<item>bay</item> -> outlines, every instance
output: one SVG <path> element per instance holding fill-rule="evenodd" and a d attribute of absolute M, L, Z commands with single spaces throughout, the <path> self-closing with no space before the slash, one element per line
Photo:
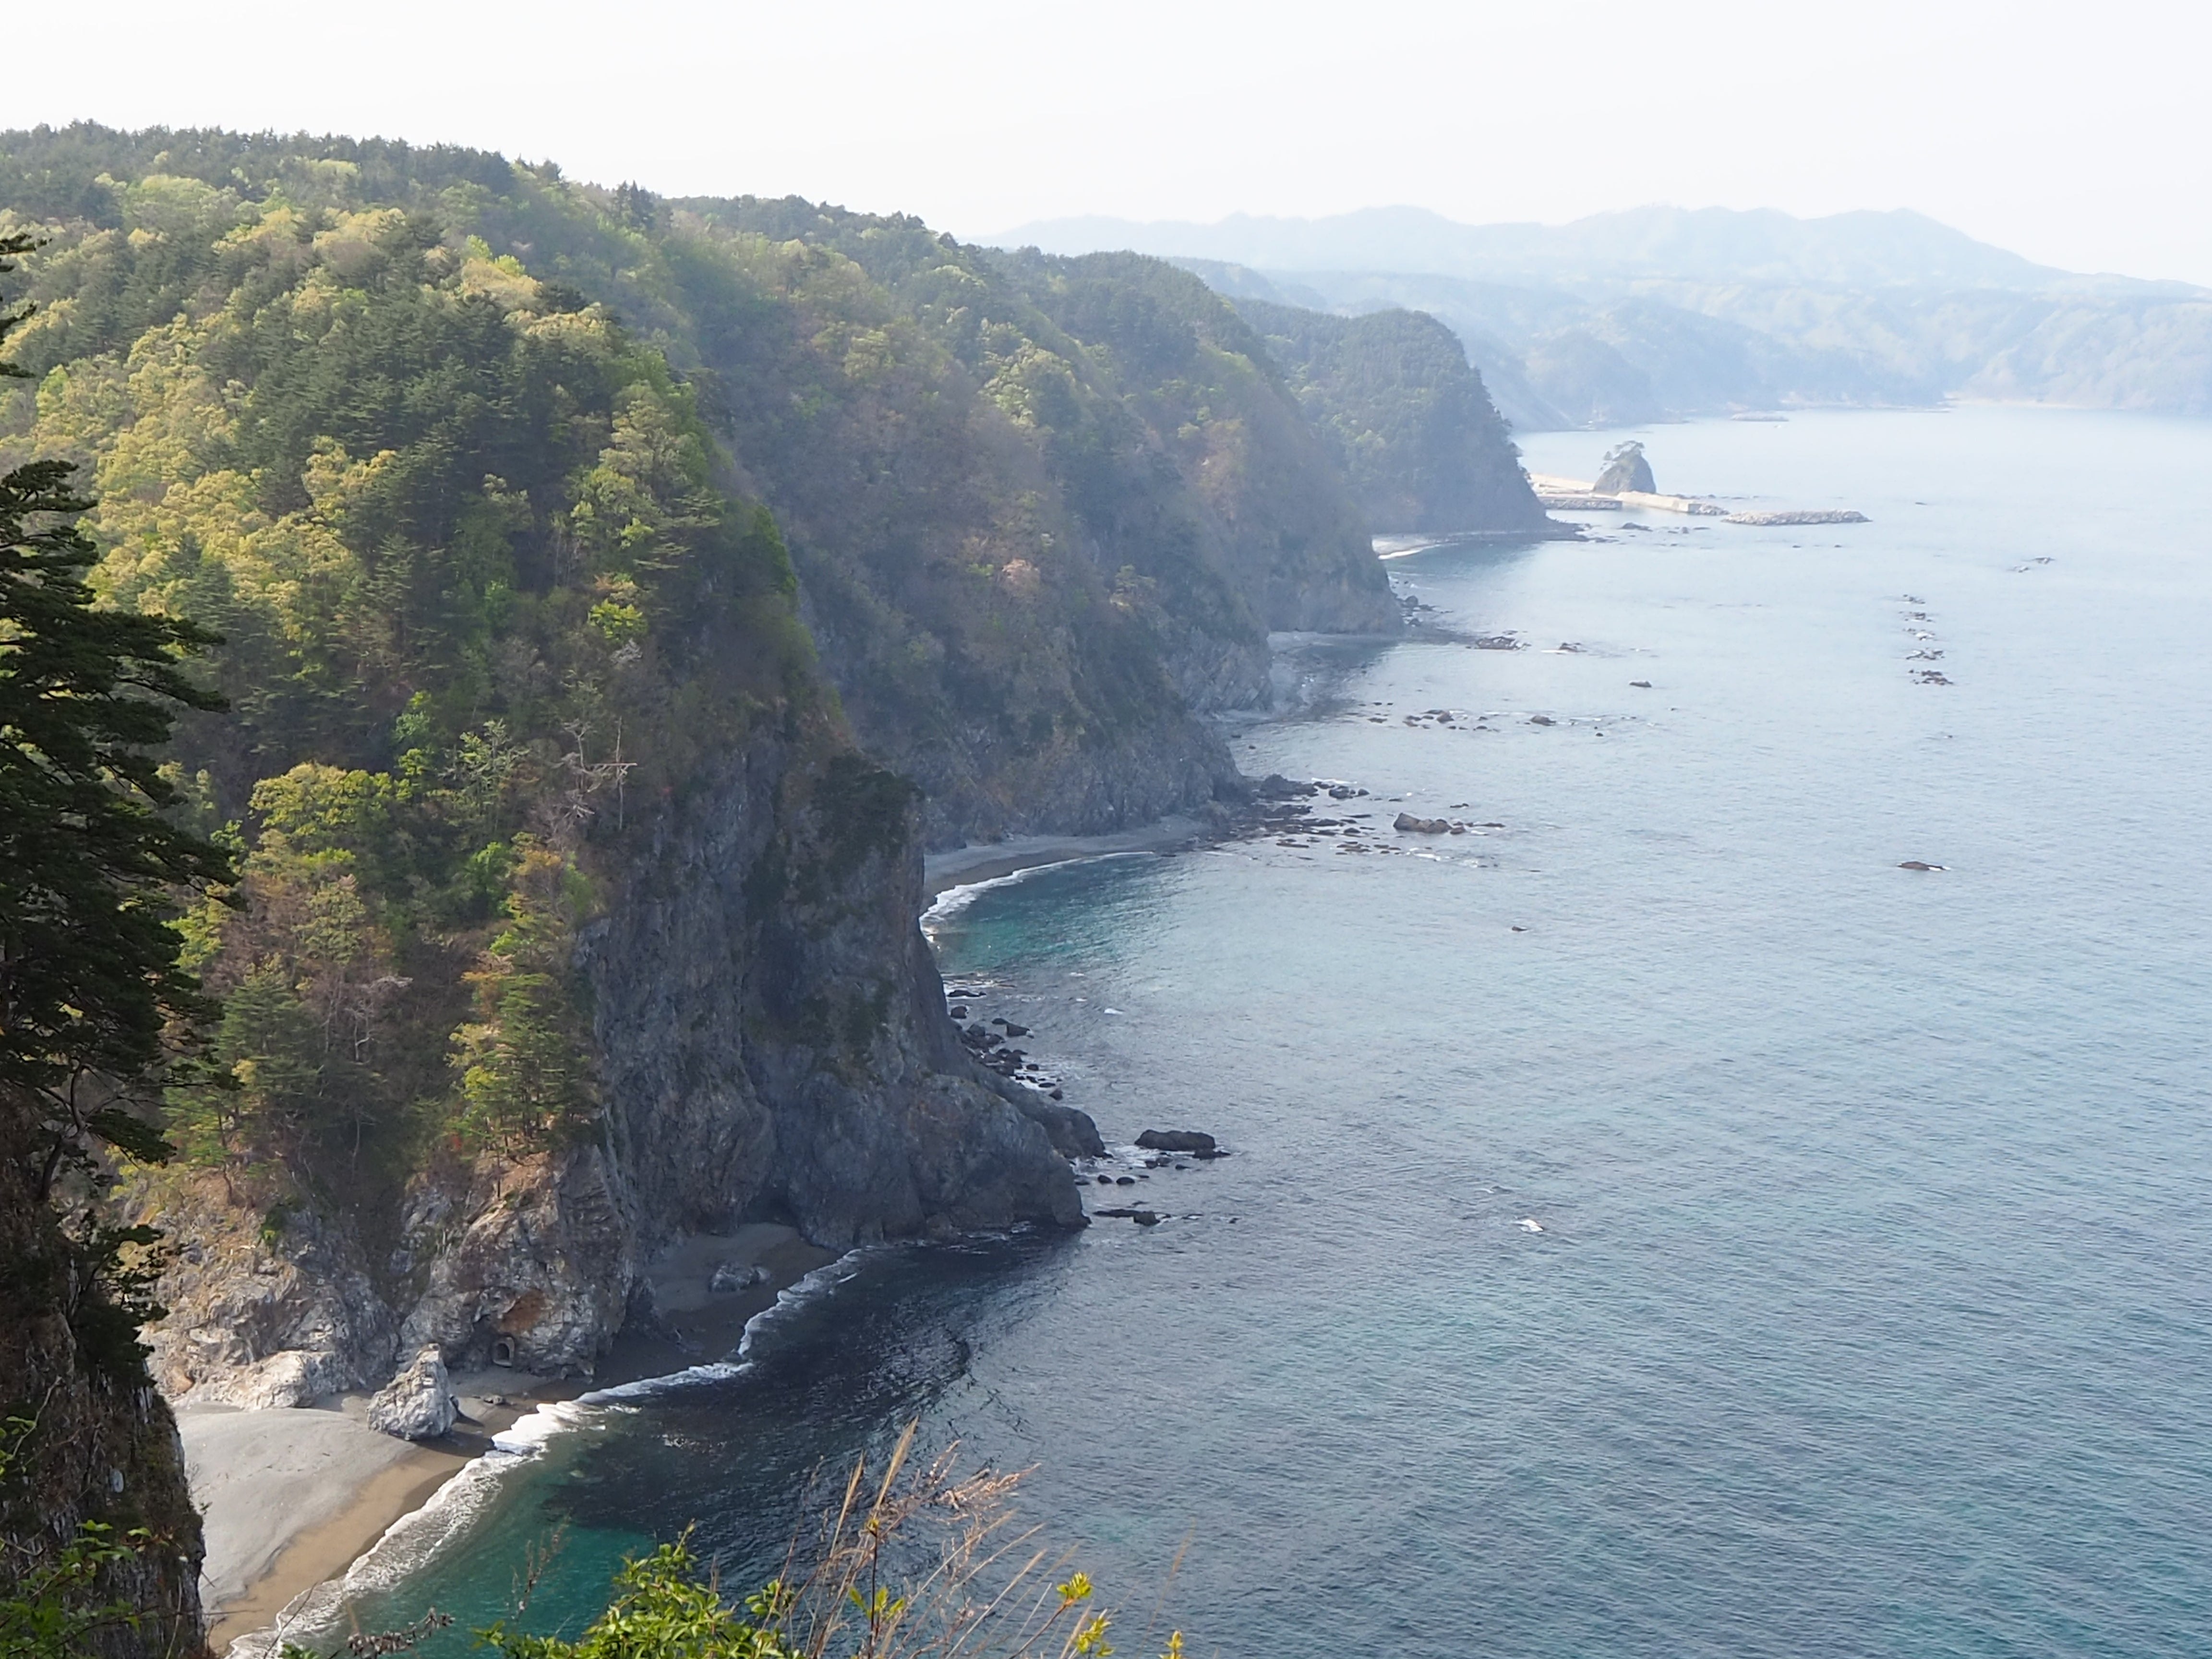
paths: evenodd
<path fill-rule="evenodd" d="M 574 1630 L 623 1553 L 690 1525 L 736 1583 L 773 1572 L 804 1512 L 805 1484 L 920 1421 L 924 1441 L 1030 1474 L 1024 1501 L 1121 1607 L 1117 1646 L 1152 1652 L 1173 1626 L 1198 1655 L 2212 1654 L 2212 1080 L 2207 1080 L 2206 639 L 2212 635 L 2212 423 L 1972 407 L 1656 428 L 1640 435 L 1662 487 L 1758 507 L 1856 507 L 1868 525 L 1762 528 L 1657 514 L 1589 514 L 1590 542 L 1432 547 L 1392 562 L 1425 626 L 1404 642 L 1287 641 L 1283 672 L 1297 712 L 1236 738 L 1246 771 L 1339 780 L 1368 794 L 1316 807 L 1363 828 L 1040 871 L 980 892 L 933 924 L 939 952 L 1120 1144 L 1149 1126 L 1209 1129 L 1233 1155 L 1180 1170 L 1121 1160 L 1094 1201 L 1154 1208 L 1158 1227 L 1103 1218 L 1082 1234 L 874 1251 L 757 1333 L 746 1372 L 600 1407 L 501 1482 L 443 1546 L 354 1610 L 368 1625 L 435 1603 L 478 1624 L 505 1610 L 526 1547 L 561 1532 L 561 1554 L 526 1622 Z M 1589 477 L 1614 433 L 1524 439 L 1534 470 Z M 1461 836 L 1399 835 L 1399 811 L 1472 825 Z"/>

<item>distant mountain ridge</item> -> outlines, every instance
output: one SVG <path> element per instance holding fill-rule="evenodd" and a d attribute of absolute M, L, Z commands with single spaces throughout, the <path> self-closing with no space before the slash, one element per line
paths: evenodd
<path fill-rule="evenodd" d="M 1912 210 L 1857 211 L 1806 220 L 1774 210 L 1686 209 L 1656 205 L 1590 216 L 1560 226 L 1530 223 L 1467 224 L 1415 206 L 1380 207 L 1316 219 L 1234 216 L 1212 224 L 1079 217 L 1030 223 L 988 240 L 1069 254 L 1115 246 L 1172 258 L 1206 258 L 1279 271 L 1361 271 L 1449 276 L 1509 283 L 1656 279 L 1875 287 L 1984 287 L 2035 291 L 2079 279 L 1983 242 Z"/>
<path fill-rule="evenodd" d="M 1389 206 L 1311 221 L 1236 216 L 1212 225 L 1070 218 L 1023 227 L 996 240 L 1060 252 L 1122 246 L 1174 259 L 1233 301 L 1291 304 L 1354 316 L 1391 306 L 1426 311 L 1457 332 L 1501 412 L 1521 430 L 1610 425 L 1791 406 L 1923 406 L 1959 398 L 2191 414 L 2212 412 L 2212 290 L 2115 276 L 2085 276 L 2043 266 L 1911 211 L 1856 212 L 1806 220 L 1778 211 L 1650 207 L 1590 216 L 1565 225 L 1463 225 L 1423 209 Z"/>

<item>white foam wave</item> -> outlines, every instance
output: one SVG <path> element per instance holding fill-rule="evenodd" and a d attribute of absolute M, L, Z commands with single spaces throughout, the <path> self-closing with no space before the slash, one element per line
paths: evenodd
<path fill-rule="evenodd" d="M 692 1366 L 681 1372 L 638 1380 L 539 1405 L 493 1438 L 489 1451 L 462 1467 L 418 1509 L 398 1519 L 343 1575 L 315 1585 L 286 1606 L 270 1628 L 241 1635 L 227 1650 L 226 1659 L 273 1659 L 284 1642 L 325 1635 L 337 1628 L 347 1606 L 363 1595 L 391 1589 L 426 1566 L 447 1547 L 466 1534 L 489 1508 L 511 1474 L 536 1461 L 560 1434 L 599 1427 L 631 1401 L 688 1386 L 740 1376 L 751 1369 L 750 1351 L 758 1333 L 780 1317 L 820 1298 L 852 1277 L 872 1247 L 862 1246 L 803 1276 L 745 1323 L 734 1359 Z"/>
<path fill-rule="evenodd" d="M 988 890 L 1014 885 L 1042 872 L 1081 864 L 1152 856 L 1147 849 L 1133 849 L 1080 854 L 1024 866 L 1009 873 L 946 888 L 921 915 L 920 921 L 926 933 L 952 920 Z"/>
<path fill-rule="evenodd" d="M 1028 866 L 1005 875 L 949 887 L 940 893 L 922 914 L 919 921 L 926 931 L 951 921 L 969 908 L 986 891 L 1018 884 L 1037 870 L 1055 867 L 1048 865 Z"/>
<path fill-rule="evenodd" d="M 805 1275 L 780 1292 L 775 1303 L 747 1321 L 735 1355 L 740 1365 L 750 1364 L 752 1348 L 758 1334 L 780 1317 L 822 1297 L 857 1274 L 865 1258 L 889 1246 L 861 1246 Z"/>
<path fill-rule="evenodd" d="M 328 1635 L 340 1626 L 347 1606 L 365 1595 L 392 1589 L 424 1566 L 447 1545 L 470 1530 L 496 1500 L 510 1472 L 535 1460 L 555 1435 L 586 1427 L 604 1414 L 577 1401 L 553 1401 L 538 1407 L 493 1440 L 491 1449 L 463 1467 L 435 1491 L 422 1507 L 400 1517 L 341 1576 L 313 1586 L 286 1606 L 269 1629 L 240 1636 L 228 1649 L 228 1659 L 272 1659 L 284 1643 Z"/>

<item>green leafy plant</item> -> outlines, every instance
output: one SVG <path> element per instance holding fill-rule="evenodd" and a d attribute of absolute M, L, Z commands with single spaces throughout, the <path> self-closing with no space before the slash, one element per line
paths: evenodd
<path fill-rule="evenodd" d="M 735 1601 L 692 1550 L 690 1534 L 624 1562 L 609 1607 L 576 1638 L 526 1634 L 501 1622 L 478 1633 L 504 1659 L 1109 1659 L 1111 1615 L 1097 1606 L 1093 1584 L 1079 1570 L 1060 1577 L 1036 1528 L 1020 1525 L 1012 1501 L 1020 1474 L 955 1473 L 956 1446 L 927 1464 L 912 1460 L 915 1428 L 909 1425 L 874 1478 L 865 1459 L 858 1462 L 809 1551 L 794 1547 L 784 1576 Z M 1170 1635 L 1164 1659 L 1182 1659 L 1181 1632 Z"/>
<path fill-rule="evenodd" d="M 149 1529 L 136 1528 L 119 1534 L 106 1523 L 87 1520 L 64 1544 L 45 1547 L 0 1535 L 0 1659 L 79 1659 L 103 1632 L 137 1628 L 141 1619 L 132 1605 L 102 1591 L 103 1575 L 160 1543 Z M 25 1446 L 37 1432 L 35 1419 L 13 1416 L 0 1423 L 0 1492 L 21 1474 Z"/>
<path fill-rule="evenodd" d="M 100 607 L 86 578 L 100 551 L 76 522 L 94 504 L 70 489 L 71 465 L 42 459 L 0 474 L 0 1092 L 10 1110 L 27 1118 L 38 1194 L 47 1197 L 64 1167 L 90 1167 L 89 1148 L 103 1143 L 147 1162 L 166 1159 L 170 1146 L 135 1108 L 148 1105 L 210 1012 L 196 978 L 181 966 L 173 894 L 219 884 L 229 873 L 222 849 L 163 816 L 179 799 L 161 757 L 180 709 L 213 710 L 221 702 L 185 674 L 180 659 L 215 643 L 215 635 L 189 622 Z M 19 234 L 0 238 L 0 272 L 34 244 Z M 0 340 L 23 320 L 21 313 L 0 316 Z M 21 373 L 0 362 L 0 377 Z"/>

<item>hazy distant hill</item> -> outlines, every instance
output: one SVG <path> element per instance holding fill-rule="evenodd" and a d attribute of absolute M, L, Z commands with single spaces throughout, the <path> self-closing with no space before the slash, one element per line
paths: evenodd
<path fill-rule="evenodd" d="M 1385 531 L 1451 532 L 1475 529 L 1544 534 L 1551 526 L 1506 436 L 1504 424 L 1453 331 L 1437 318 L 1407 309 L 1376 310 L 1350 319 L 1246 297 L 1236 307 L 1262 338 L 1315 426 L 1334 452 L 1372 526 Z"/>
<path fill-rule="evenodd" d="M 1216 259 L 1272 270 L 1369 270 L 1445 275 L 1506 283 L 1665 279 L 1863 286 L 1929 285 L 2039 289 L 2065 276 L 1908 210 L 1852 212 L 1807 221 L 1772 210 L 1750 211 L 1650 206 L 1589 216 L 1559 227 L 1529 223 L 1468 225 L 1417 207 L 1383 207 L 1313 220 L 1233 216 L 1217 223 L 1141 222 L 1099 217 L 1054 220 L 1021 227 L 990 240 L 998 245 L 1067 253 L 1122 246 L 1160 256 Z"/>
<path fill-rule="evenodd" d="M 1176 259 L 1228 296 L 1327 308 L 1349 314 L 1401 306 L 1435 314 L 1460 335 L 1502 413 L 1520 429 L 1624 423 L 1759 407 L 1920 404 L 1961 396 L 2191 413 L 2212 411 L 2212 293 L 2180 284 L 2072 274 L 2041 266 L 1911 212 L 1858 212 L 1805 221 L 1778 212 L 1653 207 L 1595 216 L 1563 226 L 1459 224 L 1420 209 L 1384 208 L 1312 221 L 1236 216 L 1212 225 L 1074 218 L 1024 227 L 995 240 L 1060 251 L 1121 246 Z"/>

